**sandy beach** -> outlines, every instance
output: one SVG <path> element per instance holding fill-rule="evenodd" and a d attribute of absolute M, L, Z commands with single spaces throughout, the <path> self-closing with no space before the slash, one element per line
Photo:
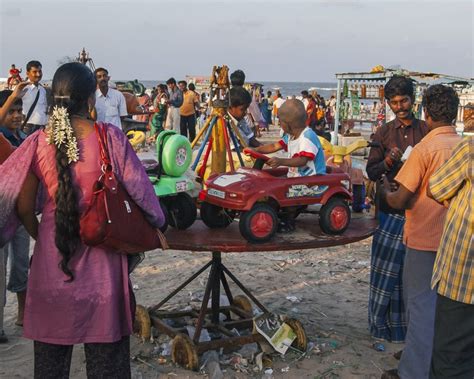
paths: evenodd
<path fill-rule="evenodd" d="M 383 369 L 395 367 L 397 362 L 391 355 L 402 347 L 394 344 L 384 343 L 385 351 L 380 353 L 373 348 L 374 343 L 367 330 L 367 301 L 371 239 L 339 247 L 300 251 L 265 253 L 229 253 L 223 257 L 224 262 L 271 311 L 292 316 L 300 320 L 304 326 L 309 340 L 315 345 L 308 356 L 300 360 L 296 353 L 287 353 L 284 357 L 273 355 L 273 376 L 279 378 L 379 378 Z M 147 306 L 155 305 L 192 273 L 209 260 L 210 254 L 168 250 L 164 251 L 149 252 L 145 260 L 132 275 L 138 303 Z M 0 378 L 30 378 L 33 371 L 33 347 L 31 341 L 21 338 L 21 328 L 14 326 L 16 315 L 16 299 L 9 292 L 5 312 L 5 329 L 10 339 L 9 344 L 0 346 Z M 164 364 L 159 363 L 159 344 L 168 341 L 167 337 L 160 336 L 152 343 L 142 343 L 137 337 L 132 337 L 132 378 L 205 378 L 205 374 L 184 370 L 173 365 L 167 356 Z M 198 306 L 197 300 L 204 291 L 204 275 L 178 295 L 170 304 L 171 308 L 182 309 L 189 305 Z M 226 378 L 262 378 L 263 372 L 253 372 L 254 364 L 247 365 L 248 373 L 238 371 L 230 365 L 220 364 Z M 86 378 L 83 347 L 76 346 L 71 371 L 71 378 Z M 286 299 L 288 295 L 297 297 L 296 303 Z M 236 294 L 240 293 L 235 286 L 231 286 Z"/>

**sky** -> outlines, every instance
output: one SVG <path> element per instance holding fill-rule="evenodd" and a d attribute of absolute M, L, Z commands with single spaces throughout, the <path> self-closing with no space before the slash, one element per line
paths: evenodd
<path fill-rule="evenodd" d="M 209 75 L 213 65 L 227 64 L 231 70 L 243 69 L 249 81 L 278 81 L 335 82 L 335 73 L 369 71 L 374 66 L 380 64 L 388 67 L 398 65 L 409 70 L 434 72 L 474 78 L 473 42 L 474 36 L 474 0 L 425 1 L 421 0 L 376 1 L 302 0 L 236 0 L 204 1 L 176 0 L 172 1 L 150 0 L 81 0 L 42 1 L 0 0 L 0 77 L 6 77 L 12 62 L 25 71 L 26 62 L 33 59 L 41 61 L 45 78 L 51 78 L 60 62 L 67 56 L 75 57 L 84 46 L 97 66 L 105 66 L 114 80 L 183 78 L 187 75 Z"/>

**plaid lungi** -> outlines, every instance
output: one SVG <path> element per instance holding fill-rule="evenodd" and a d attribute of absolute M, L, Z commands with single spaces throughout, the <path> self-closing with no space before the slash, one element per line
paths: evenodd
<path fill-rule="evenodd" d="M 402 240 L 405 217 L 397 214 L 388 214 L 383 224 L 376 229 L 373 239 L 371 253 L 371 266 L 369 296 L 368 313 L 369 329 L 372 336 L 394 342 L 404 342 L 406 331 L 405 309 L 403 301 L 402 286 L 402 276 L 405 253 L 405 247 Z"/>

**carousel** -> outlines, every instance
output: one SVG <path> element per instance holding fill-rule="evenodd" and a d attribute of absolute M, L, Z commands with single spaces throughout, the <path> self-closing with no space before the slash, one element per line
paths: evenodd
<path fill-rule="evenodd" d="M 375 230 L 376 220 L 366 213 L 354 215 L 341 233 L 332 234 L 325 231 L 314 222 L 314 211 L 303 213 L 298 217 L 296 233 L 277 235 L 263 241 L 254 242 L 242 237 L 237 218 L 245 216 L 241 213 L 222 225 L 211 227 L 203 222 L 203 197 L 193 199 L 202 215 L 186 229 L 172 228 L 167 231 L 166 235 L 170 248 L 177 251 L 192 251 L 211 255 L 209 262 L 189 274 L 189 278 L 156 304 L 147 306 L 137 306 L 136 331 L 145 342 L 152 337 L 152 327 L 172 338 L 171 355 L 173 362 L 192 370 L 199 369 L 199 355 L 209 350 L 237 349 L 243 345 L 254 342 L 263 343 L 266 338 L 257 332 L 258 320 L 273 314 L 271 306 L 264 306 L 224 263 L 226 253 L 264 254 L 268 252 L 286 250 L 316 249 L 330 246 L 343 245 L 370 237 Z M 201 178 L 201 185 L 206 189 L 212 180 L 223 175 L 237 175 L 243 170 L 252 170 L 256 159 L 245 160 L 241 151 L 246 147 L 236 125 L 232 124 L 227 116 L 229 85 L 227 66 L 214 67 L 210 80 L 212 105 L 212 113 L 192 144 L 192 148 L 200 144 L 191 166 Z M 203 299 L 198 309 L 170 309 L 169 302 L 173 298 L 201 275 L 207 275 Z M 299 320 L 283 315 L 277 315 L 292 336 L 291 348 L 304 353 L 307 346 L 307 340 L 303 324 Z M 350 149 L 334 149 L 335 162 L 340 162 Z M 193 333 L 189 332 L 189 319 L 193 320 Z M 341 171 L 339 175 L 350 178 Z M 348 201 L 352 193 L 347 192 Z M 231 141 L 236 150 L 232 151 Z"/>

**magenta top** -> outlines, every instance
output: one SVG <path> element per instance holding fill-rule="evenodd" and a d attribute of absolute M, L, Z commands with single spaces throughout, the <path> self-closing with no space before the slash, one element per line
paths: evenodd
<path fill-rule="evenodd" d="M 32 158 L 30 170 L 45 187 L 45 200 L 29 274 L 24 323 L 24 337 L 47 343 L 68 345 L 82 343 L 101 343 L 114 342 L 132 333 L 131 289 L 129 283 L 127 257 L 112 251 L 81 245 L 70 260 L 69 265 L 75 276 L 73 282 L 65 282 L 68 278 L 58 266 L 61 258 L 55 244 L 54 197 L 57 186 L 57 174 L 55 166 L 55 147 L 47 145 L 45 132 L 39 132 L 36 148 Z M 109 147 L 115 173 L 130 195 L 146 213 L 153 226 L 162 226 L 164 218 L 151 184 L 139 160 L 122 132 L 117 127 L 109 127 L 108 132 Z M 99 151 L 96 135 L 93 131 L 89 136 L 78 142 L 81 160 L 71 165 L 74 184 L 78 198 L 80 211 L 84 211 L 91 197 L 92 186 L 100 174 Z"/>

